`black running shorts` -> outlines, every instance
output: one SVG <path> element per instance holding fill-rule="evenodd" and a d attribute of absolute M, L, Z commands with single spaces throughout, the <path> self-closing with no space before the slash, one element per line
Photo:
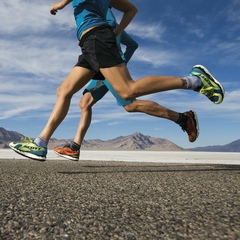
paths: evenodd
<path fill-rule="evenodd" d="M 82 55 L 79 56 L 77 64 L 74 66 L 79 66 L 95 71 L 96 74 L 93 79 L 103 80 L 104 78 L 100 72 L 99 73 L 100 68 L 107 68 L 112 67 L 124 62 L 119 52 L 119 49 L 116 42 L 116 37 L 113 32 L 110 26 L 104 25 L 95 28 L 86 33 L 81 39 L 80 44 L 79 44 L 82 50 Z"/>

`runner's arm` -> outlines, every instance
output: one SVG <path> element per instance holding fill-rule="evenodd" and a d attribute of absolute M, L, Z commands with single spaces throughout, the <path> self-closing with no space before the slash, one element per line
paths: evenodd
<path fill-rule="evenodd" d="M 118 26 L 114 31 L 114 32 L 116 35 L 117 36 L 123 32 L 123 31 L 129 24 L 132 20 L 136 14 L 138 10 L 137 9 L 132 3 L 127 0 L 111 0 L 110 5 L 112 7 L 124 13 L 121 20 Z"/>
<path fill-rule="evenodd" d="M 120 43 L 126 46 L 126 51 L 125 49 L 124 55 L 126 62 L 128 62 L 138 47 L 138 43 L 134 40 L 124 31 L 123 31 L 121 35 L 121 38 Z"/>
<path fill-rule="evenodd" d="M 56 15 L 57 11 L 62 9 L 66 6 L 71 2 L 73 1 L 71 0 L 61 0 L 63 1 L 53 3 L 50 9 L 50 13 L 53 15 Z"/>

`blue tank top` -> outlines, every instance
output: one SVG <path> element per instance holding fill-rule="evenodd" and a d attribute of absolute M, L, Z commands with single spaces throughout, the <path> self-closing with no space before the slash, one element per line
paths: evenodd
<path fill-rule="evenodd" d="M 108 8 L 106 16 L 106 19 L 108 23 L 112 28 L 114 30 L 118 25 L 116 21 L 116 19 L 110 8 Z M 120 47 L 122 35 L 121 33 L 117 38 L 116 40 L 119 50 L 119 52 L 123 60 L 126 61 L 125 57 L 121 49 L 121 45 Z"/>
<path fill-rule="evenodd" d="M 74 15 L 77 27 L 77 37 L 80 41 L 80 37 L 83 31 L 87 30 L 88 28 L 100 25 L 109 24 L 106 18 L 107 11 L 110 3 L 110 0 L 72 0 L 72 4 L 74 11 Z"/>
<path fill-rule="evenodd" d="M 110 8 L 108 8 L 106 16 L 106 19 L 108 23 L 112 28 L 114 30 L 117 26 L 118 25 L 116 21 L 116 19 Z"/>

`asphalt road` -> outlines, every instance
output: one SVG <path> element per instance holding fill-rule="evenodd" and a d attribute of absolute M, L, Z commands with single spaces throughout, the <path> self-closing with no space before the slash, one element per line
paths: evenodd
<path fill-rule="evenodd" d="M 98 239 L 126 239 L 130 240 L 137 239 L 143 240 L 156 239 L 240 239 L 240 165 L 200 164 L 178 164 L 135 162 L 85 161 L 74 162 L 57 160 L 42 162 L 20 159 L 0 159 L 0 239 L 5 240 L 14 239 Z"/>

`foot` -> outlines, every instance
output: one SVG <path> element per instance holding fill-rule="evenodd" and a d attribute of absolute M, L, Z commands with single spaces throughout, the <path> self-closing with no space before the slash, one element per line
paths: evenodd
<path fill-rule="evenodd" d="M 47 151 L 47 147 L 40 147 L 36 144 L 33 141 L 33 140 L 27 137 L 22 138 L 22 140 L 23 142 L 18 143 L 14 142 L 9 143 L 9 147 L 17 153 L 28 158 L 35 160 L 41 161 L 45 161 L 46 159 Z"/>
<path fill-rule="evenodd" d="M 182 127 L 182 130 L 187 132 L 188 136 L 190 142 L 194 142 L 197 138 L 199 134 L 199 129 L 197 115 L 194 111 L 191 110 L 183 113 L 187 118 L 187 122 L 183 125 L 179 125 Z"/>
<path fill-rule="evenodd" d="M 66 143 L 65 145 L 55 147 L 54 150 L 55 153 L 60 156 L 70 160 L 77 161 L 79 160 L 80 150 L 73 150 L 71 146 L 71 141 L 70 143 Z"/>
<path fill-rule="evenodd" d="M 220 82 L 218 82 L 208 70 L 208 69 L 201 65 L 195 65 L 189 74 L 191 76 L 198 76 L 201 80 L 202 84 L 203 85 L 199 88 L 195 90 L 203 94 L 209 98 L 209 100 L 216 104 L 220 104 L 223 100 L 224 96 L 224 89 Z"/>

